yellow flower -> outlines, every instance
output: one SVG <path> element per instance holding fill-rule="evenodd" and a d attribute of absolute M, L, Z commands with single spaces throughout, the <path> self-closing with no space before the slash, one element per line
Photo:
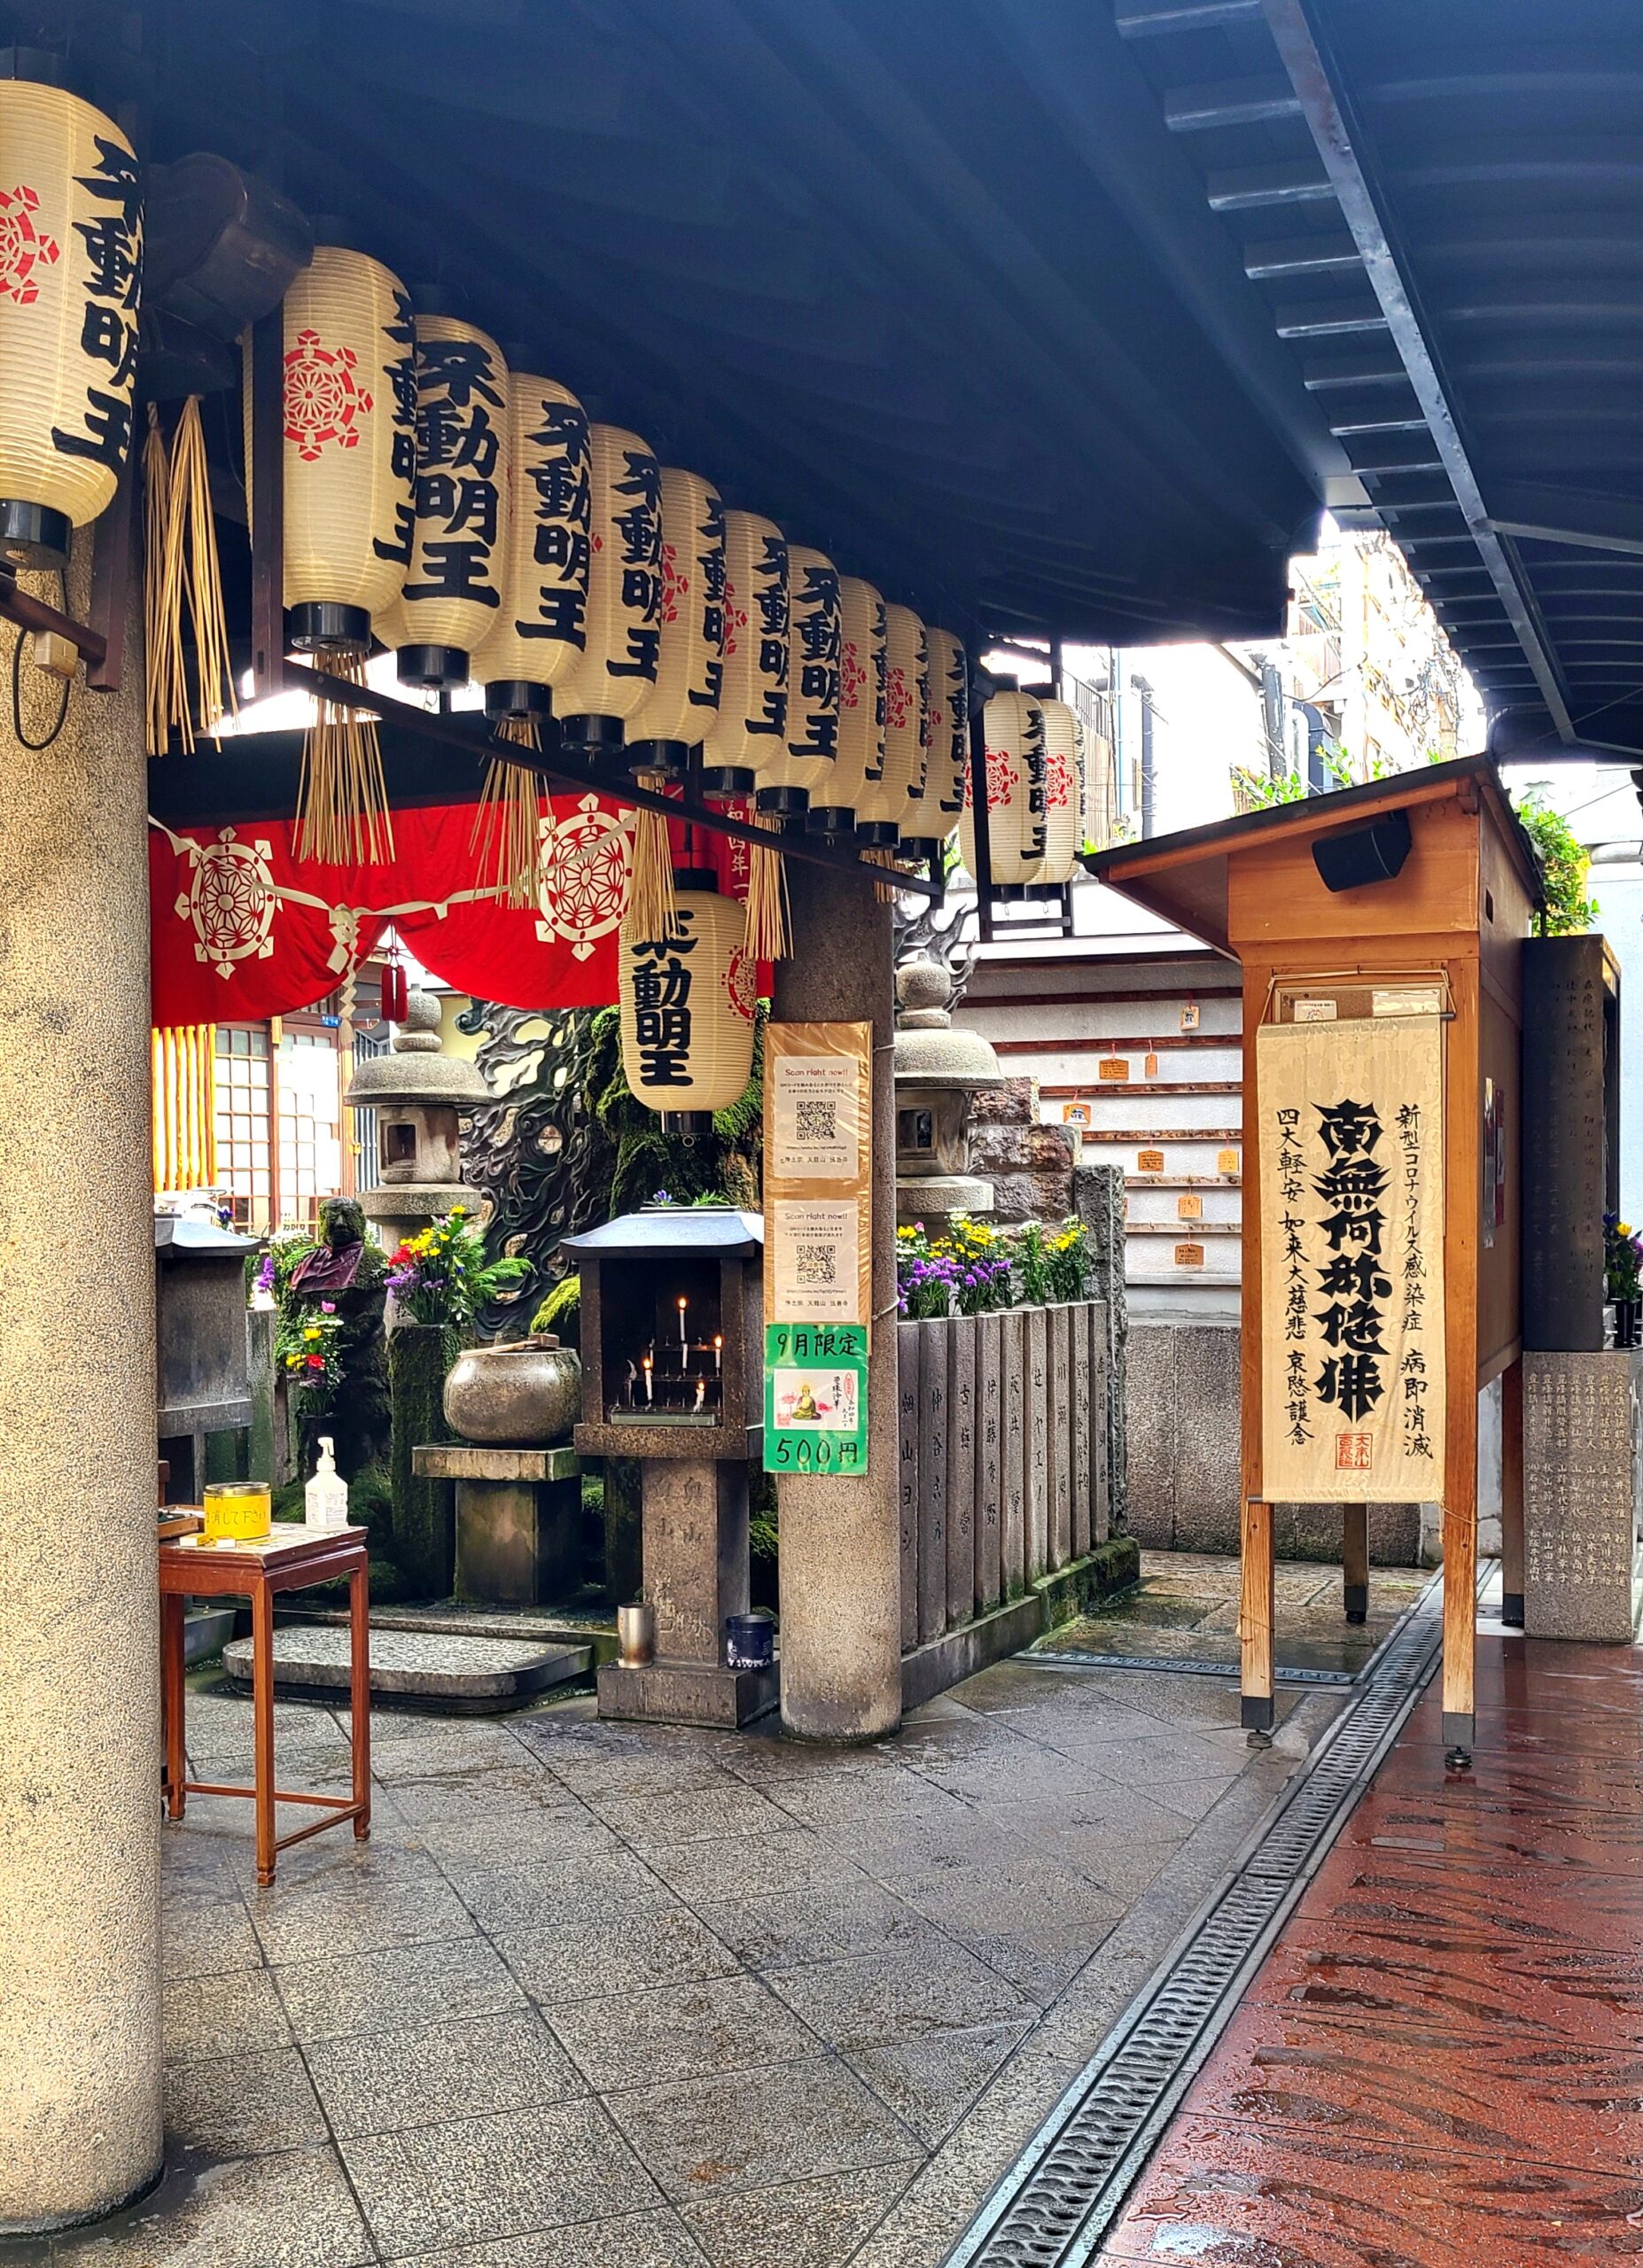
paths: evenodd
<path fill-rule="evenodd" d="M 305 1340 L 311 1341 L 317 1341 L 322 1336 L 320 1329 L 315 1326 L 306 1328 L 303 1334 Z"/>

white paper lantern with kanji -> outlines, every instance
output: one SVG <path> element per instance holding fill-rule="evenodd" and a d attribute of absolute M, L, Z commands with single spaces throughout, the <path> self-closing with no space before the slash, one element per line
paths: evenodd
<path fill-rule="evenodd" d="M 416 386 L 411 303 L 400 280 L 377 259 L 346 245 L 317 245 L 311 264 L 292 280 L 282 305 L 283 597 L 291 643 L 331 664 L 367 651 L 375 618 L 395 610 L 411 555 L 414 523 Z M 251 482 L 251 368 L 246 356 L 247 497 L 254 540 L 257 501 Z"/>
<path fill-rule="evenodd" d="M 1027 884 L 1044 858 L 1046 843 L 1044 726 L 1041 706 L 1035 697 L 1014 689 L 993 693 L 983 709 L 991 882 L 996 889 L 1018 889 Z M 976 876 L 976 847 L 969 781 L 968 776 L 960 832 L 962 860 L 968 873 Z"/>
<path fill-rule="evenodd" d="M 703 792 L 719 797 L 744 794 L 754 788 L 762 771 L 785 753 L 789 663 L 788 546 L 775 524 L 757 515 L 733 509 L 725 514 L 726 617 L 723 681 L 718 714 L 704 742 Z"/>
<path fill-rule="evenodd" d="M 1083 726 L 1075 711 L 1064 701 L 1048 697 L 1039 701 L 1044 722 L 1045 794 L 1045 854 L 1029 882 L 1058 888 L 1071 880 L 1078 868 L 1078 854 L 1082 838 L 1083 808 Z"/>
<path fill-rule="evenodd" d="M 813 798 L 827 801 L 836 763 L 839 720 L 840 579 L 833 563 L 814 548 L 788 546 L 789 649 L 786 743 L 780 754 L 759 765 L 756 804 L 759 812 L 796 818 L 806 812 Z"/>
<path fill-rule="evenodd" d="M 583 659 L 588 574 L 590 499 L 588 416 L 569 389 L 551 379 L 510 368 L 505 379 L 509 448 L 508 536 L 497 621 L 471 656 L 471 674 L 484 685 L 487 716 L 519 719 L 551 714 L 552 688 L 564 683 Z"/>
<path fill-rule="evenodd" d="M 624 1074 L 632 1093 L 649 1108 L 685 1123 L 679 1130 L 703 1130 L 694 1121 L 739 1102 L 751 1076 L 757 990 L 757 968 L 746 947 L 745 913 L 741 902 L 717 892 L 711 874 L 681 872 L 675 876 L 674 914 L 658 936 L 648 936 L 626 923 L 620 936 L 619 959 L 620 1045 Z"/>
<path fill-rule="evenodd" d="M 885 610 L 885 697 L 884 758 L 879 779 L 868 782 L 856 804 L 858 839 L 874 845 L 894 848 L 922 801 L 927 762 L 925 734 L 928 694 L 925 628 L 918 617 L 904 605 L 888 604 Z"/>
<path fill-rule="evenodd" d="M 656 687 L 660 646 L 663 574 L 661 470 L 649 446 L 635 433 L 597 423 L 589 428 L 591 515 L 586 637 L 582 659 L 559 692 L 562 748 L 591 753 L 617 751 Z"/>
<path fill-rule="evenodd" d="M 814 797 L 807 824 L 816 832 L 845 837 L 853 835 L 859 808 L 868 793 L 882 779 L 885 758 L 886 612 L 884 598 L 873 586 L 855 577 L 840 577 L 839 752 L 824 793 L 826 800 Z"/>
<path fill-rule="evenodd" d="M 496 343 L 471 322 L 443 313 L 417 311 L 414 323 L 417 393 L 417 482 L 411 560 L 401 594 L 410 636 L 398 649 L 399 680 L 427 689 L 465 683 L 474 655 L 502 621 L 510 548 L 510 428 L 507 365 Z"/>
<path fill-rule="evenodd" d="M 938 627 L 927 630 L 930 703 L 930 757 L 926 782 L 926 816 L 928 835 L 944 843 L 958 825 L 963 809 L 969 760 L 968 664 L 963 643 L 954 633 Z"/>
<path fill-rule="evenodd" d="M 701 744 L 716 719 L 722 685 L 725 611 L 725 511 L 712 484 L 698 474 L 669 467 L 660 470 L 662 568 L 658 666 L 654 687 L 627 726 L 627 750 L 632 769 L 674 774 L 682 771 L 689 749 Z"/>
<path fill-rule="evenodd" d="M 111 501 L 130 450 L 143 246 L 143 208 L 137 167 L 130 144 L 111 120 L 63 87 L 20 78 L 0 79 L 0 556 L 18 566 L 55 566 L 66 562 L 72 530 L 94 521 Z"/>

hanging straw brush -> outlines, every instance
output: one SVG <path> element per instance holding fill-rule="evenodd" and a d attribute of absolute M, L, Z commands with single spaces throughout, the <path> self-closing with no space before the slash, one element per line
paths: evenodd
<path fill-rule="evenodd" d="M 746 907 L 748 951 L 759 963 L 786 959 L 791 951 L 790 913 L 783 854 L 772 844 L 750 845 Z M 781 833 L 783 820 L 777 813 L 754 811 L 751 823 L 763 832 L 775 835 Z"/>
<path fill-rule="evenodd" d="M 660 939 L 669 935 L 676 921 L 674 870 L 665 813 L 652 809 L 635 806 L 633 827 L 629 894 L 623 925 L 640 938 Z M 667 786 L 668 774 L 647 769 L 635 773 L 636 784 L 658 793 Z"/>
<path fill-rule="evenodd" d="M 494 892 L 499 905 L 520 910 L 536 903 L 539 874 L 541 807 L 547 793 L 545 778 L 535 766 L 496 756 L 488 761 L 469 843 L 470 850 L 477 853 L 479 885 Z M 494 727 L 496 739 L 536 754 L 541 750 L 541 730 L 533 716 L 502 718 Z"/>
<path fill-rule="evenodd" d="M 299 862 L 315 858 L 325 863 L 380 865 L 394 858 L 394 840 L 376 722 L 373 717 L 322 694 L 316 696 L 316 716 L 304 734 L 292 852 Z M 354 684 L 366 683 L 365 656 L 354 647 L 320 645 L 313 650 L 313 665 L 320 672 Z"/>

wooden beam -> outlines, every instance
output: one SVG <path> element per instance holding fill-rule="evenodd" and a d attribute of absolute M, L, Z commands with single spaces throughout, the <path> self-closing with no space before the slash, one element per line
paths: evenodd
<path fill-rule="evenodd" d="M 1447 1761 L 1457 1769 L 1470 1767 L 1475 1738 L 1476 1614 L 1476 1518 L 1479 1155 L 1479 969 L 1476 959 L 1457 959 L 1448 964 L 1454 1016 L 1446 1028 L 1444 1310 L 1446 1381 L 1445 1444 L 1443 1502 L 1444 1601 L 1442 1736 Z"/>
<path fill-rule="evenodd" d="M 1366 1502 L 1343 1504 L 1343 1604 L 1344 1618 L 1349 1624 L 1362 1625 L 1367 1622 L 1368 1575 L 1368 1507 Z"/>
<path fill-rule="evenodd" d="M 1241 1722 L 1252 1732 L 1269 1734 L 1274 1720 L 1274 1604 L 1273 1507 L 1265 1498 L 1262 1467 L 1261 1270 L 1258 1261 L 1242 1271 L 1241 1388 L 1242 1434 L 1240 1651 L 1241 1655 Z M 1245 964 L 1242 1044 L 1244 1090 L 1253 1110 L 1257 1095 L 1257 1040 L 1273 972 L 1267 964 Z M 1245 1210 L 1251 1220 L 1260 1220 L 1259 1146 L 1251 1143 L 1244 1153 Z"/>

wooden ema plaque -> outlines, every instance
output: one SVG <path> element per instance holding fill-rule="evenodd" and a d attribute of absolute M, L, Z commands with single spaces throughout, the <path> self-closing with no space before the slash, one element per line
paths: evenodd
<path fill-rule="evenodd" d="M 1141 1174 L 1162 1174 L 1164 1169 L 1164 1154 L 1162 1149 L 1141 1149 L 1137 1153 L 1137 1173 Z"/>
<path fill-rule="evenodd" d="M 1197 1220 L 1203 1218 L 1203 1199 L 1198 1194 L 1188 1192 L 1178 1197 L 1177 1205 L 1178 1217 L 1183 1220 Z"/>
<path fill-rule="evenodd" d="M 1130 1077 L 1130 1067 L 1126 1058 L 1114 1056 L 1101 1059 L 1098 1065 L 1098 1077 L 1102 1084 L 1127 1082 Z"/>
<path fill-rule="evenodd" d="M 1201 1244 L 1189 1242 L 1175 1245 L 1173 1252 L 1174 1265 L 1178 1268 L 1196 1269 L 1203 1267 L 1205 1261 L 1204 1247 Z"/>

